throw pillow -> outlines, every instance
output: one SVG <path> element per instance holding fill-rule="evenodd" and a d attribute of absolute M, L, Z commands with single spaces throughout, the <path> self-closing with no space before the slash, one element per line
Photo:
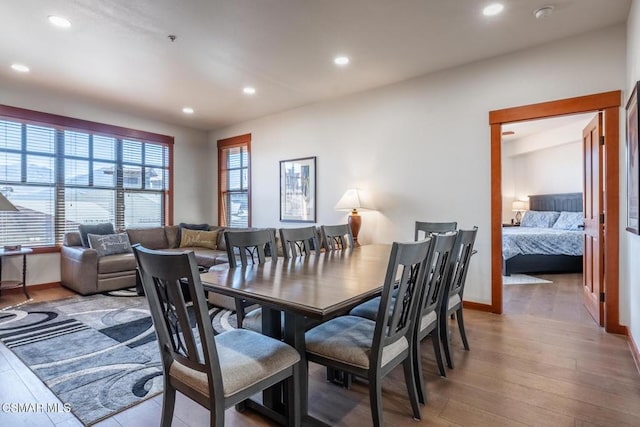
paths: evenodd
<path fill-rule="evenodd" d="M 554 211 L 526 211 L 520 225 L 522 227 L 550 228 L 551 228 L 558 218 L 561 213 Z"/>
<path fill-rule="evenodd" d="M 202 224 L 198 224 L 180 223 L 178 227 L 177 240 L 180 244 L 181 240 L 182 232 L 183 229 L 195 230 L 208 231 L 209 229 L 209 224 L 204 223 Z"/>
<path fill-rule="evenodd" d="M 554 223 L 552 228 L 556 229 L 569 230 L 575 230 L 575 231 L 584 229 L 584 220 L 582 212 L 570 212 L 562 211 L 560 215 L 555 223 Z"/>
<path fill-rule="evenodd" d="M 116 254 L 131 253 L 132 249 L 128 237 L 127 233 L 120 233 L 116 234 L 103 235 L 89 234 L 87 236 L 91 248 L 96 250 L 98 258 L 99 257 Z"/>
<path fill-rule="evenodd" d="M 115 234 L 114 226 L 110 223 L 102 223 L 98 224 L 80 224 L 79 229 L 82 245 L 87 248 L 90 247 L 89 242 L 87 236 L 89 234 L 100 235 L 104 235 Z"/>
<path fill-rule="evenodd" d="M 180 248 L 191 247 L 200 247 L 212 249 L 217 249 L 217 241 L 218 231 L 211 231 L 193 230 L 186 228 L 182 230 L 182 233 L 180 243 Z"/>

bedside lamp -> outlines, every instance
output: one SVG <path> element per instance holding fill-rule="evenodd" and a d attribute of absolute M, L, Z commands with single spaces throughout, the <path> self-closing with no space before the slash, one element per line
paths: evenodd
<path fill-rule="evenodd" d="M 356 189 L 348 189 L 335 206 L 335 210 L 351 211 L 351 214 L 348 219 L 348 222 L 351 228 L 355 244 L 359 244 L 357 238 L 361 225 L 362 219 L 358 212 L 358 209 L 365 210 L 375 210 L 375 208 L 371 202 L 367 199 L 365 194 L 363 194 L 362 190 Z"/>
<path fill-rule="evenodd" d="M 517 213 L 516 214 L 515 219 L 516 220 L 516 224 L 520 224 L 522 217 L 522 212 L 526 211 L 528 209 L 527 202 L 519 200 L 516 200 L 512 202 L 512 211 Z"/>

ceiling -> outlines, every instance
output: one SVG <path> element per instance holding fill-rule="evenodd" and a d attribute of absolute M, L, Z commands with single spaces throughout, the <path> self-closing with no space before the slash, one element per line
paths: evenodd
<path fill-rule="evenodd" d="M 117 110 L 195 128 L 208 130 L 316 102 L 374 88 L 440 70 L 624 22 L 632 0 L 504 0 L 504 13 L 487 19 L 480 11 L 490 1 L 466 0 L 141 0 L 22 0 L 1 2 L 0 15 L 4 18 L 0 31 L 0 80 L 3 85 L 35 88 L 44 92 L 61 93 L 93 101 Z M 71 29 L 58 29 L 49 24 L 47 16 L 62 15 L 72 22 Z M 554 4 L 554 14 L 537 21 L 532 11 L 546 4 Z M 344 68 L 333 65 L 333 58 L 338 54 L 348 55 L 352 62 Z M 12 62 L 30 66 L 30 73 L 18 74 L 10 69 Z M 252 96 L 244 95 L 241 89 L 249 84 L 258 91 Z M 186 105 L 196 112 L 188 116 L 181 111 Z M 178 36 L 174 43 L 169 40 L 169 34 Z"/>
<path fill-rule="evenodd" d="M 511 123 L 503 125 L 502 128 L 503 135 L 502 142 L 507 143 L 515 142 L 531 136 L 564 128 L 571 127 L 577 129 L 575 135 L 575 141 L 581 138 L 582 130 L 594 116 L 596 112 L 589 112 L 590 113 L 568 115 L 549 118 Z M 505 132 L 512 132 L 514 133 L 505 135 Z"/>

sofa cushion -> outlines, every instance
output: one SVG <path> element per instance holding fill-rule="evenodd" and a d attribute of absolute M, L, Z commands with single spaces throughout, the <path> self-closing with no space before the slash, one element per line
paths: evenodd
<path fill-rule="evenodd" d="M 105 256 L 98 259 L 98 274 L 126 272 L 125 271 L 135 270 L 137 266 L 133 253 L 128 253 L 124 254 L 120 254 Z"/>
<path fill-rule="evenodd" d="M 182 229 L 181 231 L 180 248 L 189 247 L 199 247 L 213 249 L 217 249 L 217 241 L 218 231 L 207 231 L 186 229 Z"/>
<path fill-rule="evenodd" d="M 99 258 L 110 255 L 128 253 L 133 252 L 127 234 L 123 233 L 104 235 L 98 235 L 89 233 L 87 236 L 90 247 L 96 251 Z"/>
<path fill-rule="evenodd" d="M 79 230 L 82 246 L 88 248 L 89 246 L 89 242 L 86 234 L 104 235 L 111 234 L 115 234 L 115 230 L 113 224 L 109 223 L 102 223 L 98 224 L 79 224 Z"/>
<path fill-rule="evenodd" d="M 166 252 L 178 252 L 193 251 L 196 259 L 197 265 L 205 267 L 210 267 L 219 264 L 227 263 L 228 261 L 227 255 L 226 251 L 215 250 L 199 247 L 186 247 L 182 248 L 167 249 Z"/>
<path fill-rule="evenodd" d="M 165 249 L 170 247 L 163 227 L 155 227 L 153 228 L 137 228 L 127 229 L 127 233 L 131 244 L 139 244 L 148 249 Z"/>
<path fill-rule="evenodd" d="M 168 248 L 175 248 L 179 246 L 179 227 L 177 226 L 166 226 L 164 227 L 166 236 L 168 243 Z"/>

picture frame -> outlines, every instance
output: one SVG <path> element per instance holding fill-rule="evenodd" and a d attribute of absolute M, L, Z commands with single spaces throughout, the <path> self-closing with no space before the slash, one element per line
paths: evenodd
<path fill-rule="evenodd" d="M 638 132 L 640 124 L 640 117 L 638 109 L 638 93 L 640 90 L 640 80 L 635 84 L 626 107 L 626 138 L 627 192 L 627 225 L 626 230 L 635 234 L 640 234 L 640 156 Z"/>
<path fill-rule="evenodd" d="M 316 223 L 316 157 L 310 157 L 285 160 L 280 161 L 280 222 L 303 222 Z"/>

